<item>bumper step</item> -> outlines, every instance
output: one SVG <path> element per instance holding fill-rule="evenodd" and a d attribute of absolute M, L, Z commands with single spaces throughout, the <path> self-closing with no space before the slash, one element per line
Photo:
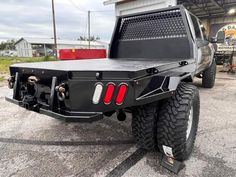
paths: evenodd
<path fill-rule="evenodd" d="M 103 113 L 87 112 L 66 112 L 66 114 L 57 113 L 50 110 L 45 109 L 41 108 L 39 110 L 40 115 L 41 114 L 42 114 L 58 119 L 62 120 L 66 122 L 91 122 L 101 120 L 103 117 Z M 5 100 L 14 104 L 18 105 L 22 107 L 24 107 L 24 105 L 22 101 L 17 101 L 19 100 L 12 99 L 8 97 L 5 97 Z"/>

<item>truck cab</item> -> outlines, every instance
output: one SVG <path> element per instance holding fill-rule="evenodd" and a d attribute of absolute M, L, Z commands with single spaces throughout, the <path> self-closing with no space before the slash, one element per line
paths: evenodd
<path fill-rule="evenodd" d="M 211 65 L 213 59 L 214 51 L 215 53 L 212 43 L 209 42 L 209 34 L 207 34 L 206 30 L 202 23 L 196 16 L 191 13 L 187 11 L 188 16 L 190 24 L 191 31 L 193 36 L 193 40 L 195 40 L 196 46 L 196 55 L 198 67 L 197 69 L 197 73 L 201 73 L 204 69 Z"/>

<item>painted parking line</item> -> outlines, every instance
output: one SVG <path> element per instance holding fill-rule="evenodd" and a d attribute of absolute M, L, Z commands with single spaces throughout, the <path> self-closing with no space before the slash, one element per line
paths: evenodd
<path fill-rule="evenodd" d="M 132 167 L 139 161 L 147 154 L 147 151 L 142 149 L 138 149 L 127 158 L 117 166 L 108 174 L 107 173 L 106 177 L 120 177 L 122 176 Z"/>
<path fill-rule="evenodd" d="M 34 145 L 39 145 L 56 146 L 93 146 L 103 146 L 120 145 L 133 145 L 135 142 L 132 140 L 109 140 L 105 141 L 101 140 L 97 141 L 48 141 L 36 140 L 20 139 L 4 138 L 0 138 L 0 142 L 3 143 L 12 143 L 17 144 Z"/>

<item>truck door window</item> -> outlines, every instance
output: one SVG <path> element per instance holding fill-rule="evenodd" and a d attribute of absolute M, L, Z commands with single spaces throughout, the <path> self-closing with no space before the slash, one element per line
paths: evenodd
<path fill-rule="evenodd" d="M 200 26 L 201 32 L 202 30 L 203 39 L 207 41 L 208 39 L 208 35 L 206 30 L 204 26 L 201 21 L 200 22 L 199 20 Z"/>
<path fill-rule="evenodd" d="M 207 35 L 206 29 L 202 26 L 201 28 L 203 36 L 203 39 L 206 40 L 207 40 L 208 36 Z"/>
<path fill-rule="evenodd" d="M 196 38 L 198 39 L 202 39 L 201 32 L 197 18 L 191 14 L 190 14 L 193 24 L 195 32 Z"/>

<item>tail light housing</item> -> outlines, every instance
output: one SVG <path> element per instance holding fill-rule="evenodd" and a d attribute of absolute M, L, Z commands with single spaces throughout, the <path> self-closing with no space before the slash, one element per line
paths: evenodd
<path fill-rule="evenodd" d="M 98 104 L 101 98 L 102 93 L 103 89 L 103 84 L 102 83 L 98 83 L 97 85 L 96 83 L 95 91 L 94 92 L 93 99 L 92 99 L 94 104 Z"/>
<path fill-rule="evenodd" d="M 122 105 L 125 99 L 128 89 L 128 85 L 124 83 L 123 83 L 119 86 L 119 90 L 116 98 L 116 104 L 118 105 Z"/>
<path fill-rule="evenodd" d="M 104 99 L 103 102 L 104 100 L 104 104 L 109 105 L 112 101 L 113 96 L 114 94 L 115 88 L 115 84 L 111 83 L 110 82 L 107 86 L 107 88 Z"/>

